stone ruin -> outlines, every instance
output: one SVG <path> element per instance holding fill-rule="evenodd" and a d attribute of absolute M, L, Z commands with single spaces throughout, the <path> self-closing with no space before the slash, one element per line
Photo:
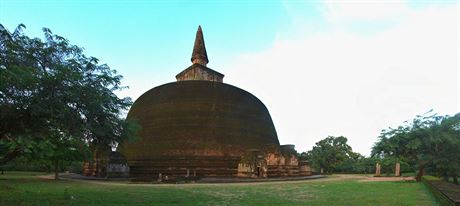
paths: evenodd
<path fill-rule="evenodd" d="M 93 161 L 85 162 L 83 166 L 83 175 L 88 176 L 102 177 L 113 178 L 128 178 L 130 175 L 130 168 L 125 157 L 121 153 L 113 151 L 107 153 L 100 158 L 93 158 Z"/>
<path fill-rule="evenodd" d="M 241 161 L 238 165 L 238 172 L 237 176 L 240 177 L 263 178 L 270 177 L 297 176 L 305 176 L 312 175 L 312 170 L 307 161 L 299 161 L 297 157 L 294 145 L 281 145 L 278 149 L 270 150 L 264 154 L 261 150 L 255 149 L 248 150 L 243 156 Z"/>

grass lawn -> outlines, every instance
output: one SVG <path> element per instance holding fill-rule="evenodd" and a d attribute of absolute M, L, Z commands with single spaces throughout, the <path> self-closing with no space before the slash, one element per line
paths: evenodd
<path fill-rule="evenodd" d="M 334 176 L 316 180 L 281 182 L 247 183 L 215 184 L 184 184 L 172 185 L 164 184 L 158 185 L 103 182 L 90 182 L 66 180 L 55 181 L 38 178 L 39 173 L 7 172 L 0 176 L 0 205 L 10 205 L 14 206 L 27 205 L 108 205 L 112 206 L 119 205 L 387 205 L 391 206 L 402 205 L 438 205 L 423 184 L 402 182 L 361 182 L 355 179 L 341 179 Z"/>

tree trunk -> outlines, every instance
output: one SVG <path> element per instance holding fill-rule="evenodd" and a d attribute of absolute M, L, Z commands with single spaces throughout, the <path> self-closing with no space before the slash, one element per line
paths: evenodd
<path fill-rule="evenodd" d="M 59 171 L 58 160 L 56 160 L 58 159 L 54 160 L 54 168 L 55 166 L 54 171 L 54 179 L 57 180 L 59 179 Z"/>
<path fill-rule="evenodd" d="M 47 164 L 45 165 L 47 173 L 51 173 L 52 166 L 49 164 Z"/>
<path fill-rule="evenodd" d="M 93 176 L 99 176 L 99 158 L 98 151 L 96 148 L 95 157 L 95 175 Z"/>
<path fill-rule="evenodd" d="M 446 173 L 444 174 L 443 175 L 443 180 L 445 181 L 449 181 L 449 177 Z"/>
<path fill-rule="evenodd" d="M 416 177 L 416 181 L 419 182 L 420 182 L 422 177 L 424 174 L 424 165 L 420 165 L 422 166 L 419 166 L 419 170 L 417 175 Z"/>

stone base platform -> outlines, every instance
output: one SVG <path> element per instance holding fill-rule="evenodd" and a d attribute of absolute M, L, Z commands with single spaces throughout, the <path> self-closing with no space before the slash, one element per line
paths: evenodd
<path fill-rule="evenodd" d="M 180 179 L 171 179 L 168 181 L 164 181 L 160 183 L 174 183 L 182 183 L 241 183 L 262 182 L 285 181 L 293 181 L 306 180 L 317 179 L 327 177 L 324 175 L 312 175 L 310 176 L 284 177 L 260 178 L 251 178 L 229 177 L 210 177 L 194 178 L 192 177 L 188 179 L 178 178 Z M 59 177 L 64 178 L 84 180 L 107 181 L 122 181 L 140 183 L 159 183 L 153 179 L 144 179 L 146 180 L 131 178 L 111 178 L 86 176 L 78 174 L 72 173 L 62 174 Z"/>

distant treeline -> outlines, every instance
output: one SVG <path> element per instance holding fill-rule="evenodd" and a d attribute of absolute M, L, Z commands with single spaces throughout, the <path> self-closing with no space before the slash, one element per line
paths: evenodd
<path fill-rule="evenodd" d="M 351 147 L 347 143 L 347 138 L 342 136 L 338 137 L 328 137 L 316 143 L 312 150 L 299 154 L 300 158 L 309 162 L 312 167 L 318 172 L 331 173 L 374 173 L 376 164 L 380 162 L 381 166 L 382 174 L 394 175 L 395 164 L 400 163 L 402 173 L 416 173 L 416 178 L 419 182 L 424 173 L 442 177 L 447 180 L 451 179 L 454 183 L 458 184 L 458 176 L 460 173 L 460 113 L 453 116 L 440 116 L 431 111 L 422 115 L 418 115 L 410 122 L 406 122 L 402 125 L 395 128 L 391 128 L 382 131 L 377 142 L 373 145 L 371 157 L 365 157 L 357 153 L 353 152 Z"/>

